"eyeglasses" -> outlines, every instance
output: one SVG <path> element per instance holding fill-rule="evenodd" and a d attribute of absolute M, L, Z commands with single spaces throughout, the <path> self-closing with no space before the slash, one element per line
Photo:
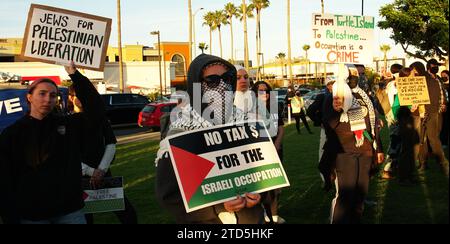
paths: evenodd
<path fill-rule="evenodd" d="M 237 75 L 237 79 L 239 80 L 243 78 L 247 80 L 248 78 L 249 80 L 249 76 L 247 75 L 241 76 L 243 75 Z"/>
<path fill-rule="evenodd" d="M 203 78 L 203 79 L 207 84 L 208 86 L 213 88 L 218 86 L 219 85 L 221 81 L 231 84 L 233 77 L 232 73 L 228 71 L 221 75 L 210 75 Z"/>

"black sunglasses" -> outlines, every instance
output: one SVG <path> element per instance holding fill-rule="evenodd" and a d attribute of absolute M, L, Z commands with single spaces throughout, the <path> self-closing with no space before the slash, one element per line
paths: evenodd
<path fill-rule="evenodd" d="M 220 81 L 222 81 L 226 83 L 232 84 L 233 74 L 232 72 L 228 71 L 221 75 L 210 75 L 203 78 L 203 79 L 207 84 L 208 86 L 213 88 L 218 86 L 220 83 Z"/>

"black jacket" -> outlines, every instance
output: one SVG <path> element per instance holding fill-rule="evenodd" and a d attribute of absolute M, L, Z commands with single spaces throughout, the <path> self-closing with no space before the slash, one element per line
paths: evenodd
<path fill-rule="evenodd" d="M 84 205 L 82 197 L 81 180 L 81 159 L 84 130 L 87 125 L 99 123 L 104 116 L 104 106 L 101 98 L 94 87 L 86 77 L 77 72 L 71 76 L 77 96 L 84 105 L 85 113 L 66 116 L 51 113 L 42 120 L 38 120 L 30 116 L 25 116 L 3 131 L 0 137 L 0 176 L 1 184 L 0 193 L 2 197 L 0 211 L 5 222 L 14 223 L 22 219 L 37 221 L 67 214 L 81 209 Z"/>
<path fill-rule="evenodd" d="M 171 161 L 167 152 L 164 157 L 158 161 L 156 172 L 156 196 L 161 206 L 170 212 L 175 218 L 177 223 L 182 224 L 220 224 L 222 223 L 218 216 L 219 212 L 227 212 L 224 208 L 223 204 L 219 204 L 192 212 L 186 213 L 183 201 Z M 210 64 L 220 62 L 224 64 L 236 73 L 234 66 L 227 62 L 219 58 L 210 55 L 202 54 L 193 61 L 190 67 L 188 77 L 188 94 L 190 95 L 191 103 L 192 105 L 193 97 L 193 84 L 202 82 L 202 72 L 204 68 Z M 245 208 L 235 214 L 239 223 L 246 224 L 252 224 L 259 223 L 263 217 L 263 209 L 261 205 L 258 205 L 252 208 Z M 237 84 L 233 84 L 233 88 L 235 88 Z M 201 114 L 201 110 L 197 112 Z"/>

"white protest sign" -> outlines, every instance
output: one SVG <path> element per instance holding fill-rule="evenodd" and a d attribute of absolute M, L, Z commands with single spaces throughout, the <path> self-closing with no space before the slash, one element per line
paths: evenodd
<path fill-rule="evenodd" d="M 318 14 L 316 13 L 312 15 L 312 35 L 313 41 L 310 48 L 308 56 L 312 62 L 339 63 L 354 64 L 369 64 L 373 63 L 373 47 L 375 22 L 374 17 L 364 16 L 355 16 L 331 14 Z"/>
<path fill-rule="evenodd" d="M 92 188 L 89 178 L 83 178 L 82 184 L 83 186 L 83 198 L 86 206 L 82 209 L 84 213 L 94 213 L 105 212 L 120 211 L 125 209 L 124 196 L 123 181 L 123 177 L 108 177 L 104 178 L 100 185 L 96 188 Z"/>
<path fill-rule="evenodd" d="M 38 61 L 53 64 L 68 64 L 72 59 L 77 67 L 98 71 L 103 71 L 107 48 L 111 30 L 111 19 L 42 5 L 32 4 L 30 8 L 26 27 L 22 49 L 22 55 L 24 59 L 32 61 Z"/>
<path fill-rule="evenodd" d="M 235 199 L 237 195 L 241 195 L 245 193 L 257 193 L 288 186 L 289 182 L 269 134 L 263 123 L 254 121 L 250 122 L 243 122 L 212 127 L 183 133 L 167 138 L 170 156 L 184 203 L 186 211 L 190 212 L 230 200 Z"/>

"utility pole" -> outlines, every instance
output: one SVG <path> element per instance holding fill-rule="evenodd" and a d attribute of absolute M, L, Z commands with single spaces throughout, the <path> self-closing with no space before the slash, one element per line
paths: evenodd
<path fill-rule="evenodd" d="M 119 62 L 119 87 L 120 93 L 124 93 L 124 89 L 123 72 L 123 68 L 122 51 L 121 32 L 121 9 L 120 0 L 117 0 L 117 8 L 118 28 L 118 42 Z"/>
<path fill-rule="evenodd" d="M 193 38 L 193 43 L 194 57 L 196 57 L 197 56 L 196 51 L 197 47 L 196 45 L 196 41 L 195 24 L 195 17 L 196 15 L 199 11 L 204 9 L 203 7 L 201 8 L 196 10 L 193 15 L 192 18 L 192 22 Z"/>
<path fill-rule="evenodd" d="M 161 102 L 162 100 L 163 95 L 162 78 L 161 61 L 161 48 L 160 35 L 160 31 L 154 31 L 150 33 L 153 35 L 157 35 L 158 39 L 158 50 L 159 68 L 160 86 L 160 90 Z M 166 89 L 165 87 L 164 91 Z"/>
<path fill-rule="evenodd" d="M 193 44 L 192 38 L 193 40 L 192 36 L 193 30 L 192 15 L 191 0 L 188 0 L 188 7 L 189 25 L 189 64 L 192 60 L 192 42 Z"/>
<path fill-rule="evenodd" d="M 364 0 L 362 0 L 362 4 L 361 15 L 364 16 Z"/>

